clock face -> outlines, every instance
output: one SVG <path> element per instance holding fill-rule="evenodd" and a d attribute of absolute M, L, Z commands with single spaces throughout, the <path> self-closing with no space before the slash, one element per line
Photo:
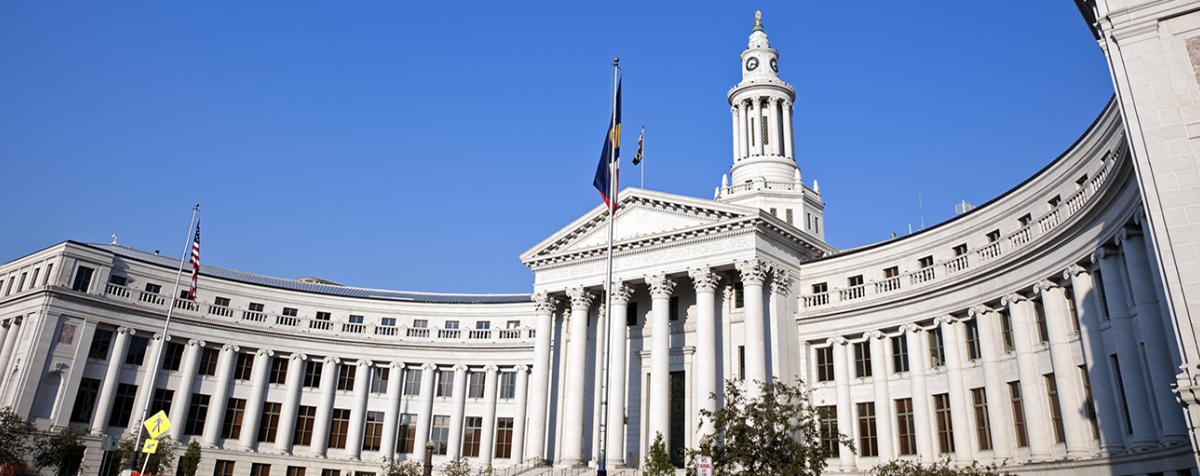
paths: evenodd
<path fill-rule="evenodd" d="M 777 60 L 773 58 L 772 58 L 769 63 L 772 70 L 777 73 L 778 71 L 778 67 Z"/>
<path fill-rule="evenodd" d="M 747 71 L 754 71 L 759 65 L 759 60 L 755 57 L 750 57 L 746 62 L 746 66 Z"/>

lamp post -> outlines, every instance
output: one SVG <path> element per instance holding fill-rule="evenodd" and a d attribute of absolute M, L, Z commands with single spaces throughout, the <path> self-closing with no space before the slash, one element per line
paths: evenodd
<path fill-rule="evenodd" d="M 432 461 L 432 457 L 434 446 L 433 442 L 430 440 L 426 442 L 425 451 L 425 456 L 423 476 L 432 476 L 433 466 Z"/>

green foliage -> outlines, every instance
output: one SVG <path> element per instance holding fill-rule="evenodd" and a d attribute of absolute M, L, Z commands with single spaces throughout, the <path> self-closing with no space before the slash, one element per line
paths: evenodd
<path fill-rule="evenodd" d="M 145 474 L 171 474 L 175 463 L 175 456 L 179 449 L 178 443 L 168 437 L 160 438 L 156 453 L 150 455 L 149 461 L 146 467 Z M 145 455 L 141 452 L 141 448 L 135 435 L 130 435 L 119 442 L 117 448 L 118 454 L 122 468 L 136 468 L 140 470 L 145 459 Z"/>
<path fill-rule="evenodd" d="M 442 476 L 472 476 L 472 471 L 470 466 L 467 462 L 465 458 L 459 457 L 449 462 L 442 470 Z"/>
<path fill-rule="evenodd" d="M 658 432 L 645 458 L 641 469 L 644 476 L 666 476 L 675 474 L 675 468 L 671 462 L 669 455 L 665 447 L 662 434 Z"/>
<path fill-rule="evenodd" d="M 1009 474 L 998 472 L 997 466 L 993 465 L 984 466 L 975 461 L 969 466 L 955 468 L 951 466 L 949 458 L 935 463 L 923 464 L 907 460 L 895 460 L 874 467 L 870 470 L 870 474 L 876 476 L 999 476 Z"/>
<path fill-rule="evenodd" d="M 40 469 L 53 469 L 56 474 L 73 474 L 78 471 L 85 449 L 83 437 L 87 434 L 86 430 L 73 430 L 69 428 L 63 428 L 58 432 L 47 435 L 42 438 L 34 452 L 34 459 L 33 464 Z"/>
<path fill-rule="evenodd" d="M 23 465 L 27 463 L 26 459 L 32 452 L 38 438 L 34 427 L 10 409 L 9 408 L 0 409 L 0 443 L 0 465 Z"/>
<path fill-rule="evenodd" d="M 184 476 L 195 476 L 197 470 L 201 459 L 201 447 L 198 441 L 193 440 L 187 447 L 179 462 L 180 467 L 179 472 Z"/>
<path fill-rule="evenodd" d="M 714 475 L 742 474 L 804 476 L 820 474 L 826 465 L 826 458 L 830 456 L 821 444 L 820 420 L 808 389 L 800 382 L 789 384 L 777 380 L 770 383 L 754 382 L 759 388 L 758 397 L 747 395 L 739 382 L 726 382 L 724 405 L 715 411 L 700 410 L 702 422 L 709 422 L 715 430 L 714 434 L 703 437 L 696 450 L 688 452 L 691 460 L 702 454 L 712 458 Z M 844 433 L 830 436 L 853 450 L 853 443 Z"/>
<path fill-rule="evenodd" d="M 423 473 L 420 464 L 412 460 L 405 461 L 389 460 L 384 466 L 382 476 L 421 476 Z"/>

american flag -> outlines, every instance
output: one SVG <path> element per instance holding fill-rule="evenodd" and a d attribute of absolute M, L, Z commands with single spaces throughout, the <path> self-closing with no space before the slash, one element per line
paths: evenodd
<path fill-rule="evenodd" d="M 194 238 L 192 245 L 190 262 L 192 267 L 191 284 L 189 291 L 189 296 L 192 301 L 196 301 L 196 293 L 198 276 L 200 271 L 200 224 L 197 220 Z"/>

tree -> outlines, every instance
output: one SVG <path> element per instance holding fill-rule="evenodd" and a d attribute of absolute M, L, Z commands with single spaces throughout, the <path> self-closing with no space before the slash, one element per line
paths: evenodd
<path fill-rule="evenodd" d="M 184 476 L 195 476 L 197 470 L 201 459 L 201 447 L 198 441 L 193 440 L 187 447 L 179 462 L 180 467 L 179 472 Z"/>
<path fill-rule="evenodd" d="M 41 439 L 40 443 L 34 452 L 34 465 L 40 469 L 48 468 L 54 470 L 56 474 L 74 474 L 78 472 L 85 448 L 83 437 L 87 434 L 86 430 L 73 430 L 69 428 L 63 428 L 58 432 L 47 435 Z"/>
<path fill-rule="evenodd" d="M 470 466 L 467 462 L 465 458 L 460 457 L 452 460 L 442 469 L 442 474 L 445 476 L 472 476 L 472 471 Z"/>
<path fill-rule="evenodd" d="M 9 465 L 22 465 L 26 464 L 25 458 L 31 454 L 36 438 L 36 432 L 33 426 L 9 408 L 0 409 L 0 443 L 0 466 Z"/>
<path fill-rule="evenodd" d="M 830 456 L 822 443 L 822 437 L 835 440 L 853 450 L 852 441 L 842 433 L 822 435 L 817 409 L 812 405 L 810 391 L 800 382 L 789 384 L 776 380 L 770 383 L 754 382 L 760 388 L 759 397 L 751 398 L 737 382 L 727 382 L 725 389 L 725 405 L 715 411 L 700 410 L 702 422 L 709 422 L 716 432 L 702 437 L 696 450 L 688 452 L 692 460 L 701 455 L 711 456 L 715 475 L 741 474 L 806 476 L 820 474 L 826 465 L 826 458 Z"/>
<path fill-rule="evenodd" d="M 414 461 L 410 460 L 406 461 L 388 460 L 384 466 L 382 476 L 422 476 L 422 469 L 420 465 Z"/>
<path fill-rule="evenodd" d="M 884 464 L 877 465 L 870 470 L 870 474 L 876 476 L 999 476 L 1006 473 L 1000 473 L 995 465 L 983 466 L 973 461 L 970 466 L 955 468 L 950 465 L 949 458 L 935 463 L 923 464 L 907 460 L 894 460 Z"/>
<path fill-rule="evenodd" d="M 156 452 L 150 455 L 149 461 L 146 465 L 145 475 L 159 474 L 170 474 L 175 464 L 175 455 L 178 451 L 179 447 L 178 443 L 168 437 L 160 438 Z M 141 452 L 142 447 L 137 447 L 138 441 L 136 435 L 131 435 L 122 439 L 118 444 L 117 449 L 121 467 L 126 468 L 135 468 L 140 471 L 146 455 Z"/>
<path fill-rule="evenodd" d="M 666 476 L 675 474 L 675 468 L 671 461 L 663 440 L 662 433 L 656 433 L 656 437 L 644 459 L 642 471 L 645 476 Z"/>

